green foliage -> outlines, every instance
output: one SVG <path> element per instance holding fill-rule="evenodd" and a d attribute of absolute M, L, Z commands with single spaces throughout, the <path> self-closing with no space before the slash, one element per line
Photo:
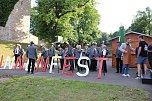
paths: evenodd
<path fill-rule="evenodd" d="M 35 34 L 46 41 L 51 42 L 52 42 L 56 41 L 58 35 L 63 36 L 64 40 L 64 41 L 68 41 L 76 43 L 77 42 L 82 43 L 82 42 L 87 40 L 90 41 L 97 37 L 96 36 L 96 34 L 94 38 L 92 34 L 94 34 L 98 33 L 98 28 L 97 28 L 99 21 L 99 15 L 97 11 L 94 6 L 94 0 L 46 0 L 41 0 L 38 2 L 38 6 L 33 9 L 32 13 L 32 17 L 36 33 L 38 34 Z"/>
<path fill-rule="evenodd" d="M 130 29 L 131 30 L 136 32 L 140 32 L 140 33 L 152 35 L 152 10 L 148 7 L 143 11 L 138 11 L 136 16 L 134 20 L 133 21 L 133 22 L 128 30 Z"/>
<path fill-rule="evenodd" d="M 6 23 L 10 14 L 14 7 L 14 5 L 20 0 L 0 0 L 0 26 L 5 26 Z"/>
<path fill-rule="evenodd" d="M 119 31 L 115 31 L 114 33 L 110 33 L 109 37 L 112 38 L 119 36 Z"/>

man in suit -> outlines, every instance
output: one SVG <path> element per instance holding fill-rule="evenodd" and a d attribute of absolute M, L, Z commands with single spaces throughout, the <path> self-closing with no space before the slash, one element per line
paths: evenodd
<path fill-rule="evenodd" d="M 58 55 L 59 56 L 63 57 L 60 59 L 60 63 L 61 67 L 60 70 L 63 70 L 63 66 L 64 62 L 65 52 L 63 48 L 59 45 L 58 48 L 58 52 L 59 50 Z"/>
<path fill-rule="evenodd" d="M 75 64 L 76 68 L 77 67 L 79 73 L 80 70 L 80 68 L 82 72 L 82 68 L 78 66 L 78 60 L 81 56 L 82 54 L 81 45 L 77 45 L 75 51 L 74 52 L 74 56 L 76 57 Z M 83 61 L 79 62 L 82 63 L 82 62 Z"/>
<path fill-rule="evenodd" d="M 122 43 L 118 42 L 117 41 L 118 45 L 116 49 L 116 73 L 119 73 L 120 72 L 121 74 L 122 70 L 122 53 L 119 49 L 119 47 L 122 45 L 120 44 Z"/>
<path fill-rule="evenodd" d="M 48 51 L 49 61 L 50 66 L 51 65 L 52 57 L 55 56 L 55 49 L 53 44 L 51 44 L 51 46 Z M 53 67 L 54 69 L 54 64 Z"/>
<path fill-rule="evenodd" d="M 37 47 L 35 46 L 34 45 L 33 41 L 31 41 L 30 45 L 27 49 L 27 52 L 25 52 L 29 55 L 27 55 L 29 59 L 28 69 L 28 73 L 30 73 L 30 70 L 31 64 L 32 62 L 32 67 L 31 71 L 32 75 L 34 73 L 35 61 L 37 58 Z"/>
<path fill-rule="evenodd" d="M 97 45 L 97 43 L 95 42 L 93 42 L 91 48 L 90 46 L 89 50 L 88 54 L 89 52 L 89 57 L 91 60 L 91 65 L 90 70 L 92 71 L 96 71 L 97 69 L 97 60 L 94 59 L 98 56 L 98 52 L 96 47 Z"/>
<path fill-rule="evenodd" d="M 67 56 L 72 57 L 70 56 L 74 56 L 74 54 L 73 47 L 69 44 L 67 44 L 68 49 L 67 52 Z M 69 70 L 69 71 L 73 71 L 74 69 L 74 64 L 73 60 L 69 60 L 71 65 L 71 66 Z"/>
<path fill-rule="evenodd" d="M 88 49 L 89 44 L 85 44 L 84 49 L 82 51 L 82 56 L 84 56 L 88 57 L 89 55 L 88 51 L 89 53 L 89 47 Z M 87 63 L 88 67 L 90 67 L 89 62 L 89 60 L 81 60 L 84 62 L 82 63 L 86 65 Z"/>
<path fill-rule="evenodd" d="M 47 51 L 45 47 L 46 46 L 41 46 L 41 50 L 42 48 L 41 52 L 41 56 L 43 56 L 44 61 L 46 64 L 46 60 L 48 56 Z"/>

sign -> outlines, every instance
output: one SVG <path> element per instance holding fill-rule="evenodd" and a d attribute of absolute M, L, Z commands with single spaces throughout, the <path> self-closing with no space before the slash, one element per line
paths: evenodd
<path fill-rule="evenodd" d="M 62 36 L 58 36 L 58 42 L 62 42 L 61 43 L 63 42 L 63 37 Z"/>

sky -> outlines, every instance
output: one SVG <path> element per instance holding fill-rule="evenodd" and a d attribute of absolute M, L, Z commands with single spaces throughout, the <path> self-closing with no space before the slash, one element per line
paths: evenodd
<path fill-rule="evenodd" d="M 132 21 L 135 17 L 135 16 L 137 13 L 137 11 L 142 10 L 142 11 L 145 10 L 146 7 L 150 7 L 152 10 L 152 0 L 98 0 L 98 4 L 99 3 L 96 7 L 100 15 L 100 22 L 99 29 L 103 32 L 105 32 L 109 33 L 114 32 L 120 29 L 118 28 L 122 25 L 126 28 L 127 28 L 131 25 Z"/>
<path fill-rule="evenodd" d="M 99 27 L 99 28 L 102 32 L 111 33 L 116 31 L 120 29 L 118 28 L 123 25 L 126 29 L 127 28 L 131 25 L 133 18 L 134 20 L 136 13 L 137 15 L 137 11 L 142 10 L 142 11 L 145 10 L 146 7 L 150 7 L 152 10 L 152 0 L 95 0 L 99 3 L 96 6 L 96 8 L 98 11 L 100 15 L 100 23 L 98 27 Z M 35 5 L 35 0 L 31 0 L 32 2 L 32 6 Z"/>

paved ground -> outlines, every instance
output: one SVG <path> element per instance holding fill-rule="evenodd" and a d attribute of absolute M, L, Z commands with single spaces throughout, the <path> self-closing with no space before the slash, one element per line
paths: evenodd
<path fill-rule="evenodd" d="M 107 62 L 108 72 L 105 76 L 102 75 L 101 79 L 98 79 L 97 76 L 98 72 L 90 72 L 88 76 L 84 77 L 78 77 L 76 74 L 77 70 L 74 71 L 74 76 L 70 76 L 62 75 L 60 70 L 58 74 L 58 70 L 59 69 L 55 68 L 53 70 L 54 73 L 50 74 L 48 69 L 46 73 L 40 71 L 42 70 L 39 70 L 39 72 L 32 74 L 28 74 L 23 70 L 0 70 L 0 74 L 14 75 L 17 76 L 29 76 L 27 75 L 34 77 L 44 77 L 55 78 L 59 78 L 67 80 L 78 80 L 88 82 L 92 82 L 106 84 L 117 85 L 126 86 L 132 88 L 141 88 L 151 93 L 149 94 L 152 95 L 152 85 L 144 84 L 142 84 L 141 80 L 137 80 L 133 79 L 135 78 L 136 69 L 130 69 L 129 74 L 130 72 L 131 77 L 122 77 L 121 74 L 119 74 L 115 73 L 115 69 L 111 67 L 111 61 L 109 61 Z"/>

